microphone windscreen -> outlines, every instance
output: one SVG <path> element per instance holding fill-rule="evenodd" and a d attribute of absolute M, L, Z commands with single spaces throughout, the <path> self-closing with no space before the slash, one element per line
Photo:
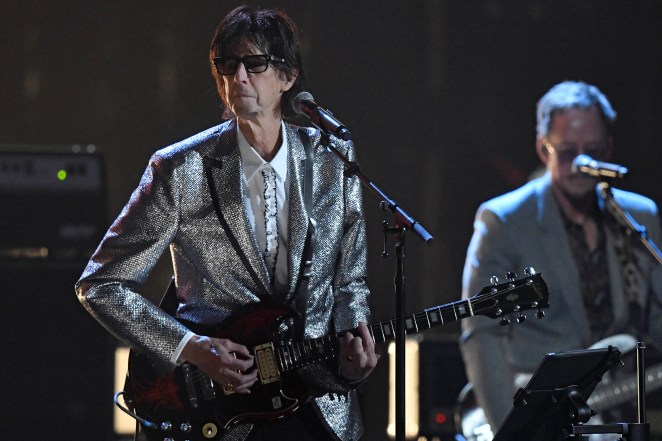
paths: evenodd
<path fill-rule="evenodd" d="M 579 154 L 574 160 L 572 164 L 572 169 L 573 173 L 577 173 L 580 172 L 580 168 L 590 166 L 591 164 L 594 160 L 589 156 L 585 154 Z"/>
<path fill-rule="evenodd" d="M 302 115 L 306 115 L 301 109 L 301 105 L 304 100 L 310 101 L 314 101 L 313 95 L 306 91 L 302 91 L 297 94 L 293 100 L 292 105 L 294 111 L 298 114 Z"/>

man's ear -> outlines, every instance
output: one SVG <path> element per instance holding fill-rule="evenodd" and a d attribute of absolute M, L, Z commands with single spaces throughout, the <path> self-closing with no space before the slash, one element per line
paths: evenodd
<path fill-rule="evenodd" d="M 281 71 L 281 79 L 283 83 L 283 86 L 281 92 L 282 93 L 286 92 L 292 87 L 298 76 L 298 71 L 294 71 L 294 73 L 293 74 L 289 74 Z"/>
<path fill-rule="evenodd" d="M 536 138 L 536 152 L 538 156 L 542 163 L 546 166 L 549 160 L 549 156 L 550 152 L 546 145 L 546 141 L 540 136 Z"/>

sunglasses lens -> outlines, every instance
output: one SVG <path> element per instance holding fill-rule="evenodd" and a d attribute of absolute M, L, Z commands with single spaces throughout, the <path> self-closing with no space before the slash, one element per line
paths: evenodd
<path fill-rule="evenodd" d="M 247 56 L 242 59 L 242 61 L 247 71 L 253 73 L 258 73 L 266 71 L 268 64 L 268 60 L 264 56 L 258 55 L 253 56 Z"/>

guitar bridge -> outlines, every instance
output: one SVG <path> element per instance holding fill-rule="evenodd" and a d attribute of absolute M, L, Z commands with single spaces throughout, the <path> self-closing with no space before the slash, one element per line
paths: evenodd
<path fill-rule="evenodd" d="M 277 365 L 273 343 L 267 343 L 256 347 L 255 348 L 255 356 L 261 383 L 267 384 L 281 380 Z"/>

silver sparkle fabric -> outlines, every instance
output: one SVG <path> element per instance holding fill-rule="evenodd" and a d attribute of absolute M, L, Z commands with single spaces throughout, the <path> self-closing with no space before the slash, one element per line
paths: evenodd
<path fill-rule="evenodd" d="M 188 329 L 137 293 L 160 256 L 169 248 L 173 263 L 179 305 L 176 316 L 208 326 L 219 323 L 245 304 L 275 297 L 265 261 L 254 237 L 243 205 L 240 155 L 238 151 L 236 122 L 231 120 L 157 152 L 153 156 L 136 190 L 101 242 L 76 285 L 76 291 L 82 304 L 99 322 L 118 338 L 165 367 L 173 368 L 170 358 Z M 366 263 L 365 222 L 362 210 L 362 190 L 357 178 L 344 176 L 341 160 L 321 146 L 318 130 L 308 129 L 314 149 L 313 207 L 311 215 L 318 223 L 317 242 L 313 254 L 306 314 L 305 337 L 312 338 L 355 327 L 359 321 L 369 321 Z M 355 395 L 338 374 L 337 367 L 319 365 L 303 371 L 302 376 L 319 395 L 314 401 L 329 426 L 342 441 L 359 439 L 363 429 Z M 289 208 L 288 228 L 289 242 L 288 254 L 289 286 L 285 301 L 293 300 L 299 275 L 308 219 L 303 200 L 302 184 L 304 152 L 296 126 L 285 124 L 289 141 L 288 181 L 286 185 Z M 239 250 L 233 247 L 214 210 L 204 171 L 204 163 L 209 164 L 220 207 L 239 245 Z M 335 140 L 337 148 L 351 160 L 356 160 L 353 145 Z M 244 255 L 256 277 L 243 265 L 240 253 Z"/>

